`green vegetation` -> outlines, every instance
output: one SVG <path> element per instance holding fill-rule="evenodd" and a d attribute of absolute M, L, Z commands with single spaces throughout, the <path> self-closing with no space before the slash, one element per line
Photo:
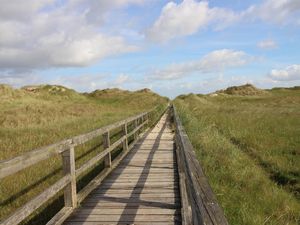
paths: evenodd
<path fill-rule="evenodd" d="M 279 88 L 268 90 L 260 90 L 246 84 L 246 86 L 236 87 L 208 95 L 191 95 L 177 97 L 174 102 L 180 117 L 194 147 L 198 158 L 222 207 L 230 223 L 234 225 L 245 224 L 253 225 L 260 224 L 300 224 L 300 204 L 299 200 L 300 186 L 300 113 L 300 89 L 296 87 L 291 89 Z"/>
<path fill-rule="evenodd" d="M 0 160 L 3 160 L 15 157 L 25 152 L 77 135 L 81 134 L 126 118 L 133 115 L 150 110 L 156 107 L 156 116 L 166 107 L 168 100 L 146 89 L 134 92 L 125 91 L 117 89 L 98 90 L 92 93 L 86 93 L 82 94 L 70 89 L 60 86 L 40 85 L 42 86 L 30 86 L 19 89 L 13 89 L 6 85 L 0 85 L 0 151 Z M 0 195 L 0 218 L 4 218 L 55 182 L 62 176 L 61 171 L 61 158 L 57 156 L 1 180 Z M 97 154 L 102 150 L 102 142 L 101 138 L 97 138 L 76 148 L 76 166 L 78 167 Z M 34 218 L 35 214 L 31 219 L 30 224 L 43 224 L 57 212 L 62 205 L 62 198 L 55 198 L 50 206 L 41 209 L 43 217 Z M 80 189 L 97 173 L 101 170 L 101 161 L 98 166 L 94 168 L 87 174 L 79 179 L 78 189 Z M 113 135 L 117 138 L 121 130 L 116 130 Z"/>

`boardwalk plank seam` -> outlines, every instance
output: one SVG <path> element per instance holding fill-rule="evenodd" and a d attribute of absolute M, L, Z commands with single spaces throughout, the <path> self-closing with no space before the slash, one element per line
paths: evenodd
<path fill-rule="evenodd" d="M 135 146 L 112 172 L 103 181 L 82 203 L 80 208 L 73 212 L 72 216 L 65 221 L 65 224 L 75 224 L 78 222 L 86 223 L 107 224 L 181 224 L 181 219 L 180 212 L 181 206 L 181 202 L 179 190 L 179 183 L 174 145 L 174 135 L 170 126 L 169 114 L 164 114 L 157 124 L 143 139 L 138 141 Z"/>

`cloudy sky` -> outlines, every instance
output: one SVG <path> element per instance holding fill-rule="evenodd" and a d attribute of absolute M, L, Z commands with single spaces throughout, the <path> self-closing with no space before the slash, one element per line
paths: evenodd
<path fill-rule="evenodd" d="M 208 1 L 192 0 L 35 0 L 0 0 L 0 82 L 18 87 L 30 84 L 60 84 L 81 91 L 89 91 L 112 87 L 134 90 L 147 87 L 163 95 L 171 97 L 184 93 L 206 93 L 229 86 L 243 84 L 249 82 L 263 88 L 300 85 L 300 0 L 212 0 Z"/>

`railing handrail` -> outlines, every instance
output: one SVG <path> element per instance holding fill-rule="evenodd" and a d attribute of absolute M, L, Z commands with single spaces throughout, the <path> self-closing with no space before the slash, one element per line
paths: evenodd
<path fill-rule="evenodd" d="M 69 138 L 63 140 L 31 151 L 25 153 L 19 156 L 9 159 L 0 161 L 0 179 L 13 174 L 30 166 L 38 163 L 43 160 L 45 160 L 56 154 L 60 154 L 69 148 L 71 144 L 74 148 L 78 145 L 83 144 L 88 141 L 109 131 L 119 127 L 125 124 L 125 123 L 129 123 L 150 113 L 153 110 L 145 112 L 139 114 L 103 127 L 96 129 L 93 131 L 89 132 Z"/>
<path fill-rule="evenodd" d="M 173 104 L 173 114 L 175 126 L 175 137 L 176 151 L 180 184 L 180 188 L 182 204 L 182 219 L 183 225 L 191 225 L 189 224 L 198 225 L 228 225 L 228 222 L 221 207 L 218 203 L 210 185 L 205 175 L 197 158 L 193 147 L 177 114 L 175 106 Z"/>
<path fill-rule="evenodd" d="M 53 217 L 47 224 L 61 224 L 71 213 L 84 198 L 111 172 L 134 145 L 138 139 L 140 131 L 144 126 L 149 124 L 149 115 L 157 109 L 155 108 L 147 112 L 142 113 L 100 128 L 93 131 L 70 138 L 64 140 L 26 153 L 11 159 L 0 161 L 0 179 L 13 174 L 39 162 L 40 162 L 58 154 L 62 154 L 64 176 L 37 196 L 18 209 L 11 215 L 3 221 L 0 221 L 1 225 L 19 224 L 43 204 L 47 202 L 51 198 L 57 194 L 60 190 L 64 189 L 64 200 L 65 204 L 64 208 Z M 103 137 L 104 150 L 86 162 L 78 169 L 75 168 L 75 155 L 74 148 L 79 145 L 84 143 L 100 135 Z M 102 159 L 104 159 L 105 169 L 91 182 L 78 193 L 76 190 L 76 178 L 93 166 L 97 164 Z M 110 145 L 110 131 L 123 126 L 123 136 Z M 123 150 L 112 163 L 111 156 L 111 152 L 123 143 Z M 127 132 L 128 124 L 133 123 L 134 127 L 130 133 Z M 128 138 L 134 135 L 134 140 L 129 146 L 128 139 Z"/>

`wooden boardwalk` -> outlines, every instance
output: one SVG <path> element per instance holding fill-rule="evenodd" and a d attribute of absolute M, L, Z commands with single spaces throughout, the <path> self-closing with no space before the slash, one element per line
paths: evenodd
<path fill-rule="evenodd" d="M 82 224 L 92 225 L 97 224 L 154 224 L 158 225 L 181 224 L 181 205 L 176 156 L 174 146 L 174 135 L 171 129 L 169 119 L 166 113 L 154 128 L 138 141 L 136 145 L 120 163 L 116 169 L 89 195 L 64 223 L 77 225 Z"/>

